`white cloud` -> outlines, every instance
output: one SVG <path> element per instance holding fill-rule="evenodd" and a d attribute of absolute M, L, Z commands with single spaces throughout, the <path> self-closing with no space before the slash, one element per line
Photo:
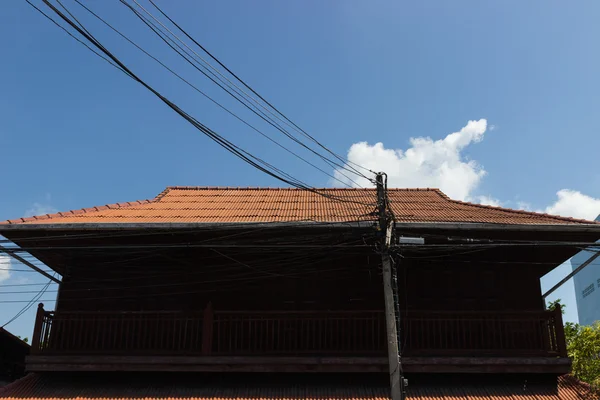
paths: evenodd
<path fill-rule="evenodd" d="M 33 283 L 33 281 L 29 278 L 25 276 L 21 276 L 23 277 L 14 278 L 11 282 L 13 282 L 16 284 L 26 284 Z"/>
<path fill-rule="evenodd" d="M 24 217 L 38 216 L 41 215 L 56 213 L 58 210 L 51 206 L 47 204 L 43 204 L 39 203 L 36 202 L 26 211 Z"/>
<path fill-rule="evenodd" d="M 388 175 L 388 186 L 393 187 L 432 187 L 439 188 L 451 198 L 459 200 L 470 200 L 473 191 L 478 185 L 487 172 L 474 160 L 466 160 L 461 153 L 468 145 L 481 141 L 487 128 L 487 122 L 484 118 L 477 121 L 470 121 L 460 131 L 449 134 L 443 139 L 435 141 L 428 137 L 410 138 L 411 147 L 406 150 L 398 149 L 386 149 L 382 143 L 370 145 L 366 142 L 354 143 L 348 153 L 348 160 L 375 171 L 385 171 Z M 340 171 L 336 169 L 335 174 L 336 178 L 353 185 Z M 365 179 L 355 181 L 363 187 L 371 184 Z"/>
<path fill-rule="evenodd" d="M 557 192 L 557 200 L 552 204 L 546 208 L 544 212 L 550 214 L 590 220 L 594 220 L 600 213 L 600 199 L 594 198 L 577 191 L 568 189 L 562 189 Z"/>
<path fill-rule="evenodd" d="M 25 213 L 25 217 L 37 215 L 43 215 L 57 212 L 57 210 L 50 205 L 38 203 L 34 203 Z M 11 277 L 11 261 L 10 257 L 5 254 L 0 254 L 0 282 L 7 280 Z M 28 282 L 28 278 L 18 278 L 16 282 L 20 284 Z M 50 200 L 50 195 L 46 194 L 46 199 Z"/>
<path fill-rule="evenodd" d="M 483 196 L 478 196 L 474 199 L 475 201 L 476 202 L 480 204 L 493 206 L 498 207 L 502 207 L 504 203 L 497 199 L 490 196 L 485 196 L 481 195 Z"/>
<path fill-rule="evenodd" d="M 385 148 L 381 142 L 371 145 L 366 142 L 355 143 L 350 148 L 347 158 L 352 162 L 374 171 L 382 171 L 388 173 L 388 186 L 393 187 L 402 187 L 413 188 L 434 187 L 440 189 L 453 199 L 467 201 L 494 206 L 509 206 L 516 203 L 512 201 L 505 202 L 491 196 L 477 195 L 476 189 L 487 172 L 477 161 L 465 159 L 462 151 L 472 144 L 482 141 L 486 130 L 493 131 L 499 128 L 495 125 L 488 125 L 486 118 L 475 121 L 470 121 L 460 131 L 452 133 L 439 140 L 434 140 L 429 137 L 414 137 L 410 139 L 410 146 L 407 150 Z M 556 201 L 539 212 L 570 217 L 593 220 L 600 214 L 600 200 L 573 190 L 563 189 L 558 191 Z M 342 174 L 348 174 L 340 170 L 335 170 L 335 177 L 350 185 L 367 187 L 372 185 L 368 180 L 361 178 L 352 182 Z M 517 200 L 515 209 L 533 210 L 531 203 Z"/>
<path fill-rule="evenodd" d="M 4 281 L 10 278 L 11 274 L 10 275 L 10 270 L 11 266 L 10 257 L 4 254 L 0 254 L 0 282 Z"/>

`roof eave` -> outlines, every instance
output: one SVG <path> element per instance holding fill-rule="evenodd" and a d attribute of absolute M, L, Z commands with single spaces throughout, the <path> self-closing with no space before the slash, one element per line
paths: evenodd
<path fill-rule="evenodd" d="M 368 228 L 373 226 L 376 221 L 348 222 L 332 222 L 298 221 L 296 222 L 266 222 L 206 223 L 191 222 L 179 223 L 75 223 L 13 224 L 0 224 L 0 233 L 14 231 L 49 230 L 75 231 L 88 230 L 128 230 L 147 229 L 151 230 L 192 229 L 209 229 L 258 228 L 262 229 L 268 227 L 329 228 L 347 228 L 351 227 Z M 544 232 L 558 231 L 563 232 L 581 232 L 600 233 L 600 224 L 586 224 L 582 223 L 562 224 L 511 224 L 467 222 L 396 222 L 396 229 L 458 230 L 519 231 Z"/>

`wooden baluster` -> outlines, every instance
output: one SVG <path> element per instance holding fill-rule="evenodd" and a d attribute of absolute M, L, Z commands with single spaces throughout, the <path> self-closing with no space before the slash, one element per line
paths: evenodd
<path fill-rule="evenodd" d="M 256 321 L 253 321 L 253 316 L 255 315 L 251 314 L 247 316 L 248 325 L 247 336 L 247 346 L 245 346 L 245 338 L 244 334 L 245 332 L 244 319 L 242 316 L 241 323 L 240 342 L 243 349 L 247 349 L 251 354 L 257 351 L 256 347 L 258 339 L 257 335 L 253 331 L 253 322 L 254 322 L 254 330 L 256 330 Z"/>
<path fill-rule="evenodd" d="M 203 323 L 202 332 L 202 355 L 210 355 L 212 348 L 212 343 L 213 317 L 214 317 L 213 312 L 212 304 L 213 303 L 209 302 L 206 307 L 204 311 Z"/>
<path fill-rule="evenodd" d="M 177 344 L 177 319 L 175 315 L 169 315 L 172 320 L 171 343 L 168 349 L 170 351 L 175 351 Z"/>
<path fill-rule="evenodd" d="M 561 305 L 557 304 L 554 310 L 554 326 L 556 334 L 557 349 L 560 356 L 563 357 L 567 357 L 566 341 L 563 322 L 562 317 L 562 312 Z"/>
<path fill-rule="evenodd" d="M 215 338 L 216 336 L 216 343 L 215 350 L 217 354 L 221 354 L 221 348 L 222 326 L 222 322 L 221 317 L 217 318 L 216 318 L 214 322 L 216 333 Z M 204 338 L 205 334 L 206 333 L 202 332 L 203 343 L 204 342 Z"/>
<path fill-rule="evenodd" d="M 269 316 L 269 320 L 271 327 L 270 332 L 271 330 L 271 349 L 274 353 L 277 349 L 277 344 L 276 340 L 277 340 L 276 322 L 274 318 L 270 317 Z"/>
<path fill-rule="evenodd" d="M 551 352 L 553 349 L 551 343 L 552 343 L 551 338 L 551 329 L 549 323 L 549 321 L 546 315 L 546 311 L 541 316 L 540 321 L 542 332 L 543 347 L 546 352 Z"/>
<path fill-rule="evenodd" d="M 241 329 L 243 326 L 243 322 L 246 317 L 242 316 L 238 316 L 237 318 L 236 316 L 235 328 L 234 333 L 235 331 L 234 342 L 234 351 L 235 353 L 239 352 L 241 347 L 240 344 L 240 339 Z"/>
<path fill-rule="evenodd" d="M 69 350 L 72 343 L 72 340 L 71 340 L 73 328 L 72 320 L 73 316 L 68 313 L 63 316 L 55 314 L 55 320 L 58 316 L 58 319 L 61 323 L 60 336 L 58 339 L 60 342 L 59 349 L 63 351 Z"/>
<path fill-rule="evenodd" d="M 54 323 L 54 320 L 52 316 L 48 314 L 45 314 L 44 319 L 44 325 L 42 328 L 42 335 L 40 339 L 40 343 L 42 351 L 43 350 L 49 348 L 49 338 L 50 332 Z"/>
<path fill-rule="evenodd" d="M 536 330 L 537 345 L 539 350 L 543 351 L 545 350 L 543 330 L 543 323 L 540 323 L 539 319 L 535 319 L 534 322 Z"/>

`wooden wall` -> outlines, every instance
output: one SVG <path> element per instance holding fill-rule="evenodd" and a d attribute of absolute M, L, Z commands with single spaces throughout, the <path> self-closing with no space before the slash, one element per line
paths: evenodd
<path fill-rule="evenodd" d="M 144 254 L 123 254 L 91 260 L 78 260 L 71 265 L 60 290 L 58 307 L 62 310 L 178 310 L 201 311 L 210 300 L 216 310 L 370 310 L 383 308 L 380 259 L 370 248 L 352 252 L 347 250 L 326 253 L 244 251 L 220 250 L 221 255 L 205 249 L 166 251 Z M 540 269 L 525 263 L 497 263 L 481 262 L 476 256 L 458 259 L 403 258 L 398 271 L 399 298 L 401 309 L 424 310 L 542 310 L 542 305 L 539 279 Z"/>
<path fill-rule="evenodd" d="M 418 310 L 496 310 L 501 311 L 542 310 L 541 292 L 538 272 L 524 265 L 489 265 L 456 263 L 452 264 L 430 263 L 422 259 L 418 262 L 406 262 L 399 272 L 398 280 L 400 288 L 406 288 L 406 295 L 399 298 L 401 307 Z"/>
<path fill-rule="evenodd" d="M 297 252 L 281 253 L 246 251 L 219 251 L 228 258 L 206 250 L 182 252 L 163 252 L 135 262 L 103 263 L 97 259 L 93 264 L 73 266 L 61 287 L 59 297 L 59 309 L 64 310 L 178 310 L 201 311 L 210 300 L 216 310 L 296 310 L 303 309 L 316 310 L 377 309 L 382 308 L 381 278 L 378 271 L 377 257 L 367 253 L 333 254 L 328 257 L 323 254 L 305 254 Z"/>

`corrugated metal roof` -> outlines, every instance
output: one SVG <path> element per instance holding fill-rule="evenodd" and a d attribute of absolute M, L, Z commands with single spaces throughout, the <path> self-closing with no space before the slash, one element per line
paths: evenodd
<path fill-rule="evenodd" d="M 226 223 L 307 221 L 330 222 L 361 221 L 375 220 L 376 193 L 374 189 L 316 189 L 320 194 L 298 189 L 189 187 L 169 187 L 152 200 L 119 203 L 65 212 L 6 221 L 7 224 L 120 223 Z M 390 204 L 399 222 L 455 222 L 509 224 L 593 224 L 594 222 L 456 201 L 449 198 L 438 189 L 389 189 Z"/>
<path fill-rule="evenodd" d="M 299 376 L 294 375 L 232 374 L 215 376 L 211 375 L 157 374 L 102 374 L 92 373 L 72 374 L 32 374 L 0 390 L 0 398 L 9 399 L 53 400 L 66 399 L 90 400 L 95 399 L 194 399 L 202 400 L 247 399 L 287 399 L 388 400 L 387 376 L 379 376 L 314 374 Z M 541 382 L 521 377 L 472 375 L 440 380 L 434 375 L 423 375 L 411 382 L 407 391 L 409 399 L 434 400 L 446 399 L 479 400 L 485 399 L 502 400 L 582 400 L 595 400 L 599 398 L 588 386 L 569 376 L 559 377 L 558 383 L 547 380 Z"/>

